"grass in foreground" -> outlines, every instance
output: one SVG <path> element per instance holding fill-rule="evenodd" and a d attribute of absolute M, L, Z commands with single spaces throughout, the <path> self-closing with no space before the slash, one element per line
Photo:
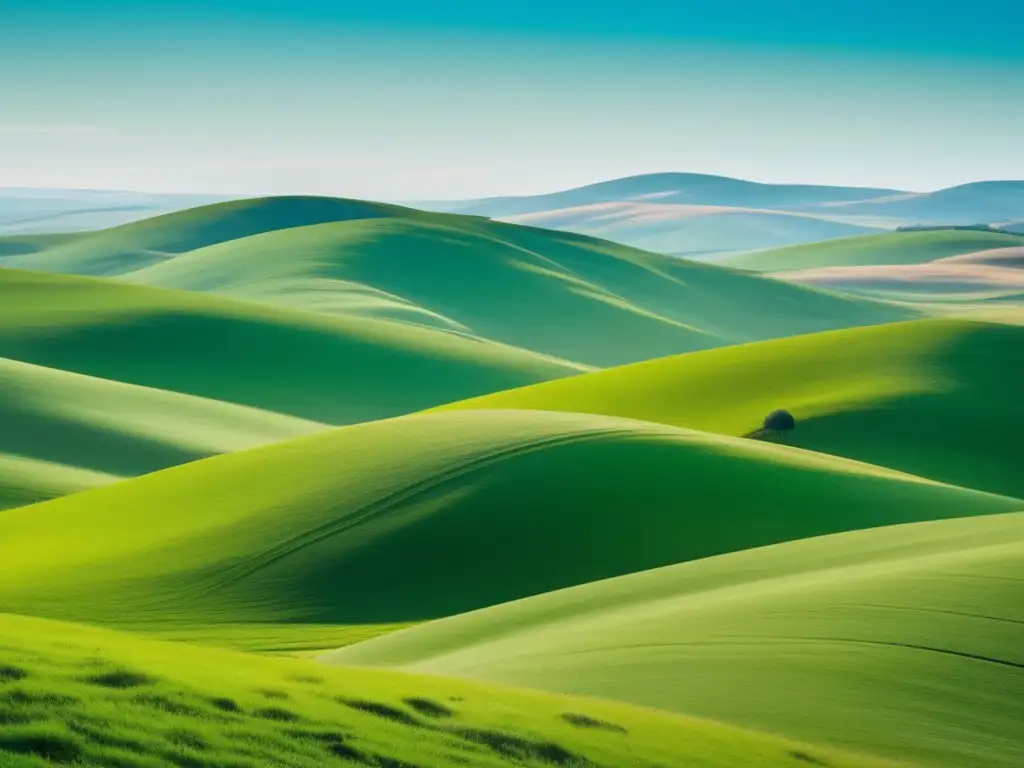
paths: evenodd
<path fill-rule="evenodd" d="M 574 768 L 735 768 L 798 768 L 815 765 L 836 768 L 882 768 L 881 762 L 712 723 L 613 703 L 507 689 L 490 685 L 380 671 L 336 670 L 301 660 L 275 660 L 159 642 L 71 625 L 0 614 L 0 764 L 6 768 L 37 768 L 50 765 L 115 768 L 235 768 L 351 766 L 378 768 L 448 768 L 456 766 L 570 766 Z"/>

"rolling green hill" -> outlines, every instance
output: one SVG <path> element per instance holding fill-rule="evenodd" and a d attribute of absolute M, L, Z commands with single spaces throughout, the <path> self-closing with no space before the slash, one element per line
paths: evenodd
<path fill-rule="evenodd" d="M 322 424 L 201 398 L 110 381 L 0 358 L 0 508 L 30 503 L 101 484 L 210 456 L 307 434 L 324 429 Z"/>
<path fill-rule="evenodd" d="M 331 223 L 274 232 L 199 249 L 125 276 L 128 280 L 192 291 L 212 291 L 250 300 L 344 315 L 379 316 L 464 332 L 587 365 L 604 366 L 744 341 L 903 319 L 916 315 L 912 309 L 805 288 L 728 269 L 653 254 L 586 237 L 465 217 L 422 214 Z"/>
<path fill-rule="evenodd" d="M 660 359 L 453 404 L 445 408 L 515 408 L 582 412 L 640 419 L 730 435 L 745 435 L 760 427 L 763 417 L 776 408 L 787 408 L 797 419 L 797 429 L 778 438 L 792 445 L 869 462 L 956 484 L 1024 498 L 1024 479 L 1018 458 L 1024 405 L 1018 383 L 1024 380 L 1024 329 L 1018 325 L 935 319 L 788 338 Z"/>
<path fill-rule="evenodd" d="M 333 663 L 382 665 L 531 686 L 544 690 L 601 696 L 706 717 L 798 738 L 943 768 L 1017 768 L 1024 749 L 1024 513 L 874 529 L 783 544 L 595 583 L 443 620 L 343 649 L 327 658 Z"/>
<path fill-rule="evenodd" d="M 53 764 L 140 766 L 223 766 L 257 768 L 273 765 L 306 768 L 335 765 L 441 768 L 470 765 L 483 768 L 573 766 L 687 765 L 696 768 L 800 768 L 813 763 L 841 768 L 885 768 L 885 762 L 697 719 L 602 701 L 511 689 L 492 685 L 383 671 L 333 670 L 311 662 L 276 660 L 152 641 L 74 625 L 0 614 L 0 642 L 5 650 L 0 675 L 0 764 L 7 768 L 44 768 Z"/>
<path fill-rule="evenodd" d="M 247 199 L 212 204 L 165 214 L 102 230 L 69 235 L 49 235 L 0 237 L 0 256 L 9 255 L 2 266 L 60 273 L 97 276 L 118 275 L 205 246 L 259 233 L 325 222 L 399 215 L 407 216 L 430 215 L 397 206 L 336 198 L 314 197 L 279 197 Z"/>
<path fill-rule="evenodd" d="M 1024 245 L 1024 237 L 1007 233 L 963 230 L 937 230 L 933 231 L 911 231 L 851 237 L 728 256 L 723 262 L 734 267 L 762 272 L 780 273 L 788 271 L 828 267 L 900 264 L 917 264 L 958 255 L 991 249 Z"/>
<path fill-rule="evenodd" d="M 578 366 L 479 339 L 371 318 L 331 317 L 239 302 L 224 298 L 88 278 L 0 269 L 0 357 L 98 377 L 204 397 L 338 425 L 400 414 L 467 397 L 579 372 Z"/>
<path fill-rule="evenodd" d="M 389 623 L 433 618 L 606 577 L 764 544 L 853 528 L 962 515 L 996 513 L 1019 507 L 1019 501 L 924 481 L 876 467 L 765 443 L 708 435 L 650 423 L 573 414 L 475 411 L 412 416 L 365 424 L 208 459 L 0 515 L 0 604 L 8 611 L 157 630 L 259 622 L 333 624 Z"/>

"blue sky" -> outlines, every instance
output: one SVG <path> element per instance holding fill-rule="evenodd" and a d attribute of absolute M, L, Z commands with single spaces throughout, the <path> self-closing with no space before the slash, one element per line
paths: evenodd
<path fill-rule="evenodd" d="M 766 181 L 857 184 L 929 189 L 984 178 L 1024 178 L 1024 3 L 1014 0 L 959 2 L 744 0 L 608 3 L 571 0 L 476 2 L 393 0 L 387 3 L 256 0 L 245 2 L 50 1 L 44 4 L 2 0 L 0 15 L 0 186 L 17 185 L 259 193 L 320 193 L 386 199 L 444 198 L 539 192 L 635 173 L 675 170 L 726 174 Z"/>

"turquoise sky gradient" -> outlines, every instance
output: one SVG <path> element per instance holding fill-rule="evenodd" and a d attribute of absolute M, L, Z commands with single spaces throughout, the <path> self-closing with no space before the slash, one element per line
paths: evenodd
<path fill-rule="evenodd" d="M 984 178 L 1024 178 L 1024 3 L 1007 0 L 813 3 L 808 0 L 599 3 L 571 0 L 515 3 L 395 2 L 361 6 L 344 2 L 255 0 L 245 3 L 47 2 L 45 6 L 6 0 L 0 14 L 0 186 L 18 185 L 255 193 L 326 193 L 385 199 L 441 198 L 545 191 L 627 174 L 673 170 L 718 173 L 759 180 L 859 184 L 928 189 Z"/>

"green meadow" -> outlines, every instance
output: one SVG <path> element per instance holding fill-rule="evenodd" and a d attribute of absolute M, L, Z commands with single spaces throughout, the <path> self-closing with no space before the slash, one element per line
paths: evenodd
<path fill-rule="evenodd" d="M 283 196 L 208 205 L 92 232 L 0 237 L 0 767 L 160 768 L 554 766 L 569 768 L 1016 768 L 1024 751 L 1024 483 L 1019 446 L 1024 420 L 1024 328 L 1015 302 L 954 304 L 806 284 L 788 271 L 953 263 L 1018 270 L 1012 234 L 952 230 L 865 235 L 737 256 L 724 265 L 687 261 L 573 233 L 355 200 Z"/>

